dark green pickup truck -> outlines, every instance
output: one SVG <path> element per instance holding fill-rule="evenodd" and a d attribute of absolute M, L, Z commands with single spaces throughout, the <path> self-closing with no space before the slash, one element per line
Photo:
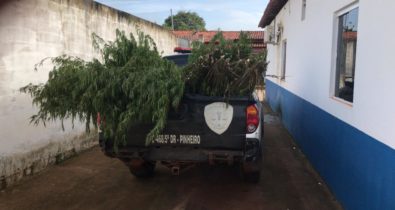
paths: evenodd
<path fill-rule="evenodd" d="M 255 94 L 244 97 L 231 97 L 225 101 L 223 97 L 213 97 L 209 96 L 185 94 L 177 111 L 170 110 L 166 126 L 162 133 L 150 145 L 146 146 L 145 141 L 147 133 L 151 130 L 152 125 L 136 125 L 129 128 L 127 145 L 120 146 L 116 154 L 113 149 L 113 141 L 109 139 L 104 139 L 103 135 L 99 135 L 100 146 L 106 155 L 118 158 L 125 163 L 136 177 L 153 176 L 156 163 L 160 163 L 170 168 L 173 174 L 178 174 L 183 170 L 198 163 L 221 164 L 240 164 L 243 177 L 246 181 L 258 182 L 260 177 L 260 165 L 262 161 L 263 116 L 261 104 Z M 182 54 L 164 57 L 173 61 L 179 66 L 187 64 L 188 54 Z"/>

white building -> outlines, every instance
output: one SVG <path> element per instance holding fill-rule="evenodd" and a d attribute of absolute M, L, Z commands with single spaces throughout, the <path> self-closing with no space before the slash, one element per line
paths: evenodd
<path fill-rule="evenodd" d="M 265 29 L 269 63 L 266 82 L 267 101 L 274 110 L 280 113 L 284 124 L 345 209 L 395 209 L 395 93 L 395 1 L 389 0 L 276 0 L 270 0 L 259 26 Z"/>

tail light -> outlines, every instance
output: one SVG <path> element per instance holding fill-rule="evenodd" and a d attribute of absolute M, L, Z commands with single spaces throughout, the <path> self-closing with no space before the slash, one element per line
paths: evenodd
<path fill-rule="evenodd" d="M 255 132 L 259 125 L 259 114 L 258 110 L 255 105 L 251 105 L 247 107 L 246 112 L 246 117 L 247 133 L 251 133 Z"/>

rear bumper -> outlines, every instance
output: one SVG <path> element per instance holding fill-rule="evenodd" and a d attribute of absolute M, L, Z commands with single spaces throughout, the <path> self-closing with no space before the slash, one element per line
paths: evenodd
<path fill-rule="evenodd" d="M 128 146 L 119 148 L 117 152 L 114 152 L 111 141 L 106 142 L 99 138 L 99 142 L 103 152 L 108 156 L 123 159 L 142 159 L 150 161 L 175 161 L 198 162 L 207 162 L 211 164 L 221 162 L 231 164 L 235 162 L 241 162 L 245 165 L 249 165 L 253 166 L 260 162 L 262 155 L 261 142 L 257 139 L 246 139 L 244 147 L 237 150 L 232 150 L 221 148 L 210 148 L 165 146 L 139 147 L 132 147 Z"/>
<path fill-rule="evenodd" d="M 241 160 L 244 154 L 243 151 L 239 151 L 219 150 L 192 148 L 170 147 L 161 147 L 159 148 L 155 147 L 147 150 L 143 152 L 140 150 L 134 152 L 130 150 L 126 151 L 120 151 L 119 154 L 120 157 L 127 157 L 132 158 L 136 156 L 143 159 L 151 161 L 175 161 L 198 162 L 208 162 L 212 163 L 217 162 L 232 162 Z"/>

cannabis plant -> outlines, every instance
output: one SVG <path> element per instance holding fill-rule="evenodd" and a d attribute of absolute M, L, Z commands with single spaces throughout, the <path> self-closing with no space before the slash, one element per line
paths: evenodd
<path fill-rule="evenodd" d="M 95 35 L 93 39 L 95 48 L 101 53 L 101 60 L 96 59 L 85 61 L 79 58 L 65 55 L 50 59 L 54 66 L 46 83 L 37 85 L 31 83 L 20 90 L 29 94 L 33 97 L 33 104 L 37 105 L 39 109 L 37 114 L 33 115 L 30 120 L 36 124 L 44 123 L 51 120 L 60 119 L 63 126 L 63 120 L 71 117 L 73 124 L 75 119 L 85 121 L 88 132 L 98 112 L 105 120 L 102 129 L 106 138 L 111 138 L 115 140 L 115 148 L 122 143 L 126 143 L 126 135 L 128 127 L 134 124 L 141 123 L 153 124 L 153 128 L 148 134 L 146 140 L 147 145 L 164 127 L 170 106 L 177 107 L 183 95 L 184 84 L 181 70 L 172 63 L 161 58 L 153 41 L 150 37 L 139 32 L 136 40 L 132 33 L 128 36 L 117 30 L 115 42 L 107 42 Z"/>
<path fill-rule="evenodd" d="M 239 40 L 235 42 L 231 40 L 226 40 L 221 32 L 218 32 L 208 44 L 197 42 L 193 43 L 192 53 L 190 57 L 189 62 L 184 71 L 184 78 L 186 82 L 186 88 L 188 92 L 212 96 L 221 96 L 225 97 L 236 96 L 249 96 L 257 85 L 263 85 L 263 74 L 266 70 L 266 51 L 256 54 L 252 53 L 251 43 L 247 34 L 242 32 L 240 34 Z"/>
<path fill-rule="evenodd" d="M 266 68 L 265 53 L 259 54 L 252 54 L 250 42 L 246 34 L 242 33 L 238 42 L 226 41 L 220 32 L 206 45 L 195 42 L 188 66 L 182 69 L 175 66 L 175 64 L 162 58 L 158 52 L 155 44 L 151 38 L 139 31 L 136 38 L 132 33 L 128 36 L 117 30 L 115 41 L 107 42 L 94 34 L 93 39 L 93 46 L 100 52 L 101 58 L 86 61 L 76 57 L 64 55 L 50 59 L 54 68 L 50 71 L 48 81 L 43 84 L 29 84 L 21 89 L 22 92 L 29 93 L 33 99 L 33 104 L 37 105 L 39 109 L 37 113 L 31 117 L 31 122 L 37 124 L 59 119 L 63 122 L 66 119 L 77 120 L 85 122 L 88 132 L 98 113 L 105 122 L 101 124 L 105 139 L 114 139 L 115 148 L 126 143 L 127 130 L 131 126 L 142 123 L 154 125 L 146 138 L 147 145 L 165 128 L 168 112 L 172 106 L 176 110 L 184 94 L 184 89 L 190 93 L 201 94 L 211 96 L 222 96 L 226 97 L 251 95 L 254 88 L 262 82 L 262 74 Z M 38 67 L 43 64 L 44 60 L 36 66 Z"/>

